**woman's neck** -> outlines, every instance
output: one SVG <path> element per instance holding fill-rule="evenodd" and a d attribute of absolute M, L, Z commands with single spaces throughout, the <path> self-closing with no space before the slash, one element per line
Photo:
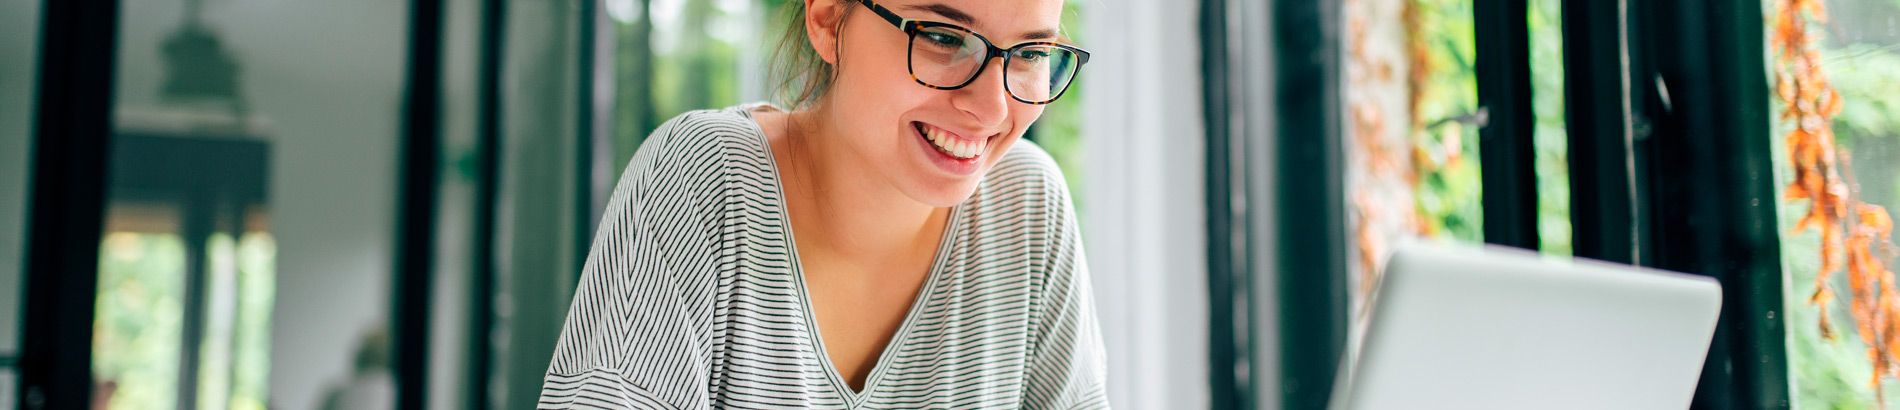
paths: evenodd
<path fill-rule="evenodd" d="M 844 146 L 848 139 L 826 119 L 823 107 L 780 113 L 782 121 L 773 151 L 779 170 L 794 231 L 802 251 L 811 251 L 865 265 L 883 265 L 897 258 L 916 254 L 920 248 L 934 251 L 948 217 L 948 209 L 932 207 L 912 199 L 883 180 L 874 172 L 865 172 L 865 164 Z"/>

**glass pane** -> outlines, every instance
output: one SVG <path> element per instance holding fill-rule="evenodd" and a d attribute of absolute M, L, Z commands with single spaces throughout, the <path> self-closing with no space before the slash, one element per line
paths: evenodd
<path fill-rule="evenodd" d="M 621 168 L 630 160 L 640 141 L 666 120 L 690 110 L 720 108 L 744 102 L 760 102 L 768 98 L 764 62 L 779 38 L 779 18 L 790 3 L 784 0 L 605 0 L 603 6 L 613 26 L 613 56 L 599 56 L 603 61 L 612 58 L 614 103 L 612 135 L 613 171 L 609 177 L 617 177 Z"/>
<path fill-rule="evenodd" d="M 180 387 L 178 380 L 178 365 L 183 339 L 180 332 L 182 314 L 184 249 L 176 235 L 164 233 L 143 233 L 121 228 L 107 235 L 101 250 L 99 285 L 101 292 L 95 315 L 94 371 L 100 384 L 95 388 L 111 408 L 134 408 L 134 403 L 153 404 L 157 407 L 174 408 Z M 164 221 L 168 226 L 176 222 Z"/>
<path fill-rule="evenodd" d="M 482 0 L 447 0 L 445 6 L 445 32 L 441 80 L 442 90 L 442 151 L 439 159 L 438 206 L 436 213 L 435 276 L 431 284 L 432 295 L 430 355 L 429 406 L 433 409 L 465 409 L 471 407 L 468 401 L 488 375 L 471 373 L 470 365 L 476 353 L 469 350 L 475 335 L 471 332 L 474 315 L 481 314 L 473 310 L 474 303 L 472 262 L 477 255 L 488 256 L 487 252 L 478 253 L 474 236 L 475 178 L 480 165 L 477 161 L 477 137 L 480 97 L 477 93 L 477 74 L 481 68 Z"/>
<path fill-rule="evenodd" d="M 1900 390 L 1892 348 L 1900 337 L 1889 330 L 1900 321 L 1892 303 L 1900 302 L 1891 273 L 1895 247 L 1889 236 L 1889 211 L 1900 204 L 1900 109 L 1894 96 L 1900 95 L 1900 3 L 1886 0 L 1780 0 L 1767 3 L 1767 48 L 1776 120 L 1772 133 L 1782 200 L 1780 211 L 1784 265 L 1788 274 L 1785 293 L 1789 371 L 1796 408 L 1872 408 L 1896 405 Z"/>
<path fill-rule="evenodd" d="M 7 391 L 9 392 L 18 391 L 18 377 L 17 370 L 12 367 L 7 367 L 0 370 L 0 389 L 5 389 L 0 391 Z M 16 395 L 12 394 L 0 395 L 0 408 L 18 408 L 14 400 Z"/>
<path fill-rule="evenodd" d="M 33 1 L 0 2 L 0 56 L 7 56 L 0 59 L 0 357 L 12 357 L 18 349 L 20 321 L 23 251 L 23 243 L 28 181 L 30 176 L 31 119 L 33 115 L 34 81 L 38 52 L 39 22 L 41 2 Z M 0 387 L 12 386 L 9 377 Z M 8 403 L 0 402 L 0 408 L 12 408 Z M 10 399 L 13 394 L 3 394 Z"/>
<path fill-rule="evenodd" d="M 1536 180 L 1538 199 L 1538 230 L 1541 251 L 1550 254 L 1571 255 L 1572 247 L 1567 149 L 1568 145 L 1564 103 L 1564 84 L 1561 0 L 1531 0 L 1529 4 L 1528 28 L 1530 37 L 1532 98 L 1534 117 L 1534 143 Z"/>
<path fill-rule="evenodd" d="M 1380 262 L 1398 243 L 1419 238 L 1477 242 L 1483 240 L 1481 174 L 1477 152 L 1480 121 L 1477 102 L 1472 1 L 1466 0 L 1409 0 L 1401 1 L 1350 1 L 1345 4 L 1344 108 L 1347 199 L 1353 316 L 1359 318 L 1370 290 L 1376 286 Z"/>
<path fill-rule="evenodd" d="M 100 404 L 106 408 L 164 409 L 189 407 L 250 409 L 389 408 L 393 397 L 388 364 L 389 291 L 399 124 L 408 4 L 388 1 L 254 2 L 169 0 L 124 3 L 121 19 L 106 227 L 101 250 L 94 352 Z"/>
<path fill-rule="evenodd" d="M 1410 134 L 1408 153 L 1415 173 L 1416 202 L 1420 219 L 1418 233 L 1429 238 L 1445 238 L 1474 243 L 1483 240 L 1483 227 L 1478 133 L 1483 124 L 1478 111 L 1475 43 L 1472 2 L 1468 0 L 1411 0 L 1406 47 L 1411 58 L 1405 65 L 1409 73 L 1404 77 L 1413 91 L 1408 98 L 1410 124 L 1405 128 Z"/>
<path fill-rule="evenodd" d="M 578 7 L 569 2 L 509 2 L 505 56 L 499 192 L 496 228 L 497 277 L 494 291 L 492 375 L 500 390 L 489 396 L 495 409 L 534 408 L 580 271 L 585 245 L 576 238 L 585 217 L 576 214 L 580 176 L 576 171 L 579 128 L 579 46 L 594 37 L 581 37 Z"/>

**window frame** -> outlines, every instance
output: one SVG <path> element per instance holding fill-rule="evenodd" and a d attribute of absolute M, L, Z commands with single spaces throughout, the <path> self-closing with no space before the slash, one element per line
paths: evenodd
<path fill-rule="evenodd" d="M 1758 0 L 1682 0 L 1670 3 L 1633 3 L 1630 17 L 1641 63 L 1634 66 L 1639 108 L 1636 130 L 1654 130 L 1646 140 L 1652 166 L 1639 179 L 1653 181 L 1639 204 L 1653 216 L 1646 233 L 1655 257 L 1644 265 L 1711 276 L 1723 284 L 1723 308 L 1692 406 L 1698 408 L 1786 408 L 1792 405 L 1786 358 L 1781 239 L 1777 215 L 1781 200 L 1776 191 L 1772 132 L 1762 2 Z"/>
<path fill-rule="evenodd" d="M 114 0 L 79 2 L 48 0 L 43 4 L 36 72 L 38 85 L 34 98 L 33 139 L 26 241 L 21 343 L 17 362 L 20 380 L 16 403 L 26 409 L 42 409 L 52 405 L 91 402 L 92 382 L 92 349 L 70 349 L 75 343 L 91 346 L 95 308 L 99 244 L 102 236 L 114 86 L 120 1 Z"/>
<path fill-rule="evenodd" d="M 1575 256 L 1708 275 L 1723 283 L 1725 303 L 1692 408 L 1787 408 L 1790 404 L 1782 314 L 1781 270 L 1769 122 L 1760 0 L 1682 0 L 1670 2 L 1567 0 L 1562 2 L 1566 116 Z M 1305 176 L 1276 180 L 1273 196 L 1314 200 L 1274 202 L 1277 227 L 1255 229 L 1254 235 L 1276 235 L 1277 273 L 1252 279 L 1276 290 L 1277 351 L 1257 352 L 1276 356 L 1277 386 L 1255 386 L 1244 399 L 1296 409 L 1326 404 L 1345 341 L 1345 275 L 1340 198 L 1339 117 L 1338 6 L 1327 0 L 1288 0 L 1272 4 L 1276 97 L 1275 155 L 1250 157 L 1249 161 L 1272 161 L 1279 174 Z M 1481 104 L 1489 116 L 1481 152 L 1487 243 L 1537 248 L 1534 167 L 1528 62 L 1528 2 L 1521 0 L 1474 0 Z M 1209 63 L 1238 67 L 1214 54 Z M 1206 49 L 1219 50 L 1224 43 L 1206 40 Z M 1226 92 L 1209 86 L 1210 101 Z"/>

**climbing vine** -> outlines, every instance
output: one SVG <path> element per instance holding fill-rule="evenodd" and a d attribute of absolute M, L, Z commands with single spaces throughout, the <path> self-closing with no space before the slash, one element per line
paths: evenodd
<path fill-rule="evenodd" d="M 1844 303 L 1852 326 L 1866 347 L 1866 358 L 1874 370 L 1869 382 L 1878 397 L 1885 377 L 1900 377 L 1900 298 L 1888 262 L 1895 251 L 1891 241 L 1892 219 L 1884 208 L 1858 199 L 1852 171 L 1847 165 L 1852 155 L 1839 145 L 1832 124 L 1843 108 L 1842 98 L 1821 67 L 1824 60 L 1816 37 L 1808 25 L 1824 23 L 1828 17 L 1822 0 L 1777 0 L 1773 9 L 1770 45 L 1774 55 L 1774 90 L 1781 109 L 1781 120 L 1794 124 L 1784 135 L 1794 179 L 1785 189 L 1785 201 L 1807 201 L 1808 207 L 1794 227 L 1794 231 L 1818 231 L 1820 239 L 1819 253 L 1820 267 L 1814 280 L 1815 290 L 1807 299 L 1818 311 L 1820 335 L 1827 340 L 1838 340 L 1829 311 L 1833 303 Z M 1835 273 L 1845 270 L 1848 297 L 1840 298 L 1830 280 Z M 1884 396 L 1876 400 L 1884 409 Z"/>

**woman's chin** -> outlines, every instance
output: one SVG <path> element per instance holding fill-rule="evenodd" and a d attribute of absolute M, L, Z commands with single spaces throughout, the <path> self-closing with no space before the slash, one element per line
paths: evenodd
<path fill-rule="evenodd" d="M 972 178 L 967 181 L 958 181 L 949 183 L 935 184 L 925 183 L 913 185 L 907 194 L 913 199 L 926 205 L 937 208 L 948 208 L 960 205 L 968 199 L 974 192 L 978 184 L 978 178 Z"/>

